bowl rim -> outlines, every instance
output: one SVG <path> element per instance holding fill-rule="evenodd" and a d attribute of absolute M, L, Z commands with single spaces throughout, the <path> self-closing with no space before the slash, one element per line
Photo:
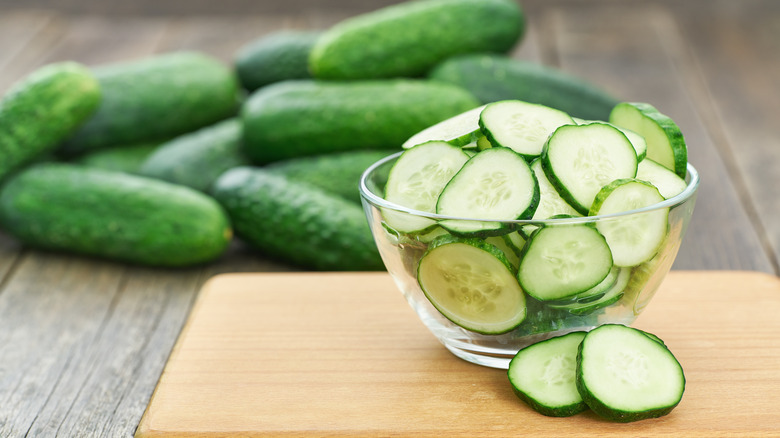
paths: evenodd
<path fill-rule="evenodd" d="M 691 163 L 687 163 L 687 186 L 682 192 L 675 196 L 647 207 L 605 215 L 575 217 L 569 218 L 541 219 L 495 219 L 473 218 L 443 215 L 411 209 L 385 200 L 368 189 L 366 182 L 376 169 L 388 162 L 397 159 L 405 151 L 399 151 L 381 159 L 369 166 L 361 175 L 359 185 L 360 196 L 363 200 L 380 209 L 388 209 L 438 221 L 447 220 L 455 220 L 485 222 L 497 222 L 524 225 L 529 224 L 564 224 L 571 223 L 592 222 L 602 219 L 621 217 L 645 213 L 652 211 L 675 207 L 688 201 L 696 194 L 700 181 L 698 172 Z"/>

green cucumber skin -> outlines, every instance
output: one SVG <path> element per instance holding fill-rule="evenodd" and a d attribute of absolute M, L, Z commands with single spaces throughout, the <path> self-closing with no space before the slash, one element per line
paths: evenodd
<path fill-rule="evenodd" d="M 191 189 L 143 177 L 63 163 L 46 163 L 27 168 L 10 179 L 0 192 L 0 224 L 10 234 L 29 246 L 152 266 L 176 267 L 200 264 L 216 259 L 225 251 L 232 237 L 231 225 L 223 209 L 212 199 Z"/>
<path fill-rule="evenodd" d="M 80 126 L 97 108 L 101 99 L 101 91 L 98 82 L 87 68 L 75 62 L 63 62 L 42 67 L 12 86 L 0 101 L 0 179 L 12 171 L 34 161 L 38 157 L 54 150 L 60 142 Z"/>
<path fill-rule="evenodd" d="M 196 52 L 176 52 L 146 59 L 99 67 L 92 69 L 104 96 L 97 110 L 75 134 L 60 146 L 61 155 L 72 156 L 99 148 L 167 139 L 219 121 L 235 114 L 239 105 L 238 85 L 234 73 L 218 60 Z"/>
<path fill-rule="evenodd" d="M 561 110 L 575 117 L 586 119 L 607 120 L 612 109 L 619 101 L 596 85 L 552 67 L 495 54 L 469 54 L 459 56 L 446 60 L 434 68 L 428 75 L 429 79 L 457 85 L 471 92 L 483 103 L 515 99 L 547 106 Z"/>
<path fill-rule="evenodd" d="M 163 144 L 142 163 L 138 173 L 142 175 L 184 185 L 205 193 L 221 174 L 232 168 L 249 164 L 249 160 L 242 153 L 242 128 L 240 120 L 232 118 L 175 138 Z"/>
<path fill-rule="evenodd" d="M 303 267 L 319 270 L 383 270 L 384 266 L 370 231 L 362 208 L 358 205 L 305 183 L 294 181 L 259 168 L 247 167 L 238 167 L 225 172 L 213 185 L 211 193 L 226 209 L 233 223 L 237 236 L 266 254 Z"/>
<path fill-rule="evenodd" d="M 391 6 L 345 20 L 324 33 L 312 50 L 309 61 L 311 71 L 316 78 L 347 80 L 421 76 L 440 61 L 457 54 L 477 52 L 507 53 L 522 37 L 525 27 L 525 16 L 518 3 L 512 0 L 418 0 Z"/>
<path fill-rule="evenodd" d="M 577 374 L 576 383 L 578 391 L 589 408 L 601 417 L 608 420 L 622 423 L 626 423 L 661 417 L 669 414 L 679 403 L 664 408 L 635 412 L 629 412 L 615 409 L 608 406 L 603 403 L 591 394 L 587 388 L 586 384 L 582 378 L 582 374 L 579 370 L 583 360 L 583 350 L 586 340 L 583 341 L 578 348 L 577 361 L 577 366 L 578 370 Z M 668 351 L 668 348 L 664 343 L 652 338 L 640 330 L 628 327 L 628 329 L 635 330 Z M 598 330 L 599 328 L 612 326 L 618 324 L 605 324 L 593 330 Z M 685 379 L 683 375 L 683 390 L 684 392 Z"/>
<path fill-rule="evenodd" d="M 255 164 L 265 164 L 283 159 L 360 149 L 400 149 L 401 144 L 412 135 L 433 124 L 475 107 L 479 104 L 472 95 L 458 87 L 421 80 L 396 79 L 379 81 L 325 82 L 310 80 L 287 81 L 261 88 L 249 98 L 242 111 L 244 130 L 245 152 Z"/>
<path fill-rule="evenodd" d="M 146 159 L 160 146 L 160 142 L 151 142 L 134 145 L 105 148 L 97 150 L 78 157 L 73 163 L 89 167 L 97 168 L 105 170 L 118 171 L 135 174 L 139 173 L 141 166 Z"/>
<path fill-rule="evenodd" d="M 369 166 L 390 154 L 390 152 L 381 150 L 358 150 L 352 151 L 289 159 L 269 164 L 263 168 L 271 172 L 284 175 L 289 179 L 310 184 L 320 188 L 326 191 L 359 204 L 360 203 L 359 182 L 362 174 Z"/>
<path fill-rule="evenodd" d="M 308 59 L 312 48 L 322 33 L 317 31 L 301 31 L 287 30 L 272 33 L 250 42 L 239 49 L 235 57 L 234 66 L 239 80 L 244 89 L 252 91 L 275 82 L 292 79 L 306 79 L 311 77 L 308 66 Z"/>

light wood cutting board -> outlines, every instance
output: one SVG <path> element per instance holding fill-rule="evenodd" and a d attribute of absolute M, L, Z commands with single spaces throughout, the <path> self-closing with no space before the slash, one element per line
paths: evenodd
<path fill-rule="evenodd" d="M 780 436 L 780 280 L 772 275 L 752 272 L 697 271 L 671 273 L 647 308 L 634 325 L 659 335 L 676 355 L 685 370 L 688 385 L 681 404 L 667 417 L 625 424 L 609 423 L 588 412 L 567 418 L 547 418 L 533 411 L 513 395 L 504 371 L 470 364 L 451 355 L 420 323 L 386 273 L 288 273 L 228 274 L 215 277 L 204 286 L 189 320 L 179 338 L 138 429 L 137 437 L 314 436 L 608 436 Z"/>

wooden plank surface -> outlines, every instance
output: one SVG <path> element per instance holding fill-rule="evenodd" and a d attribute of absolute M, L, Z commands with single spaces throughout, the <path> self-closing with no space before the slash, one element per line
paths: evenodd
<path fill-rule="evenodd" d="M 680 271 L 671 273 L 635 325 L 660 336 L 682 364 L 686 375 L 686 391 L 680 405 L 667 417 L 628 424 L 609 423 L 588 412 L 567 419 L 545 417 L 533 411 L 514 396 L 504 371 L 476 366 L 453 356 L 420 324 L 387 273 L 303 274 L 231 274 L 214 278 L 206 285 L 174 350 L 137 433 L 136 437 L 235 436 L 480 436 L 724 436 L 754 437 L 763 434 L 780 434 L 780 418 L 775 411 L 780 399 L 780 345 L 774 337 L 780 330 L 780 280 L 773 276 L 751 272 L 718 272 Z"/>
<path fill-rule="evenodd" d="M 625 98 L 651 101 L 679 121 L 691 146 L 691 160 L 702 174 L 703 186 L 691 226 L 674 268 L 678 269 L 745 269 L 776 273 L 780 236 L 777 189 L 779 174 L 777 107 L 780 97 L 779 3 L 769 0 L 622 1 L 526 0 L 529 31 L 512 56 L 551 64 L 586 78 Z M 85 258 L 27 250 L 0 231 L 0 378 L 0 436 L 132 436 L 201 283 L 215 273 L 295 270 L 237 242 L 224 258 L 211 266 L 171 271 L 132 267 Z M 200 49 L 229 63 L 235 50 L 250 39 L 283 28 L 327 28 L 342 18 L 395 2 L 391 0 L 292 0 L 284 2 L 229 0 L 223 2 L 142 0 L 118 3 L 89 0 L 0 0 L 0 93 L 25 74 L 46 63 L 71 59 L 94 65 L 142 57 L 169 50 Z"/>

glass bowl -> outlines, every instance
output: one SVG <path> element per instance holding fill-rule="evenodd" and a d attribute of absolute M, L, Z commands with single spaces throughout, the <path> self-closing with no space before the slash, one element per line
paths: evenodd
<path fill-rule="evenodd" d="M 506 369 L 509 362 L 519 349 L 536 342 L 577 330 L 589 330 L 605 323 L 631 324 L 647 305 L 672 266 L 693 212 L 699 181 L 698 172 L 689 164 L 687 168 L 687 187 L 678 195 L 649 207 L 610 215 L 540 220 L 491 221 L 438 215 L 414 210 L 383 200 L 384 188 L 391 168 L 401 153 L 399 152 L 375 163 L 363 173 L 360 183 L 360 191 L 364 210 L 380 254 L 389 273 L 405 298 L 422 322 L 443 345 L 456 356 L 468 361 L 485 366 Z M 449 234 L 445 229 L 435 224 L 445 221 L 466 221 L 501 222 L 503 233 L 510 237 L 511 232 L 527 237 L 532 230 L 541 227 L 557 225 L 591 224 L 598 227 L 608 223 L 616 224 L 656 213 L 668 208 L 668 226 L 666 235 L 654 257 L 636 266 L 616 268 L 615 276 L 606 295 L 583 299 L 576 297 L 568 301 L 539 301 L 525 295 L 525 317 L 521 323 L 507 332 L 496 334 L 484 334 L 463 327 L 451 321 L 432 304 L 418 282 L 418 267 L 423 256 L 438 236 Z M 433 224 L 426 231 L 408 234 L 395 231 L 384 219 L 400 216 Z M 502 250 L 508 255 L 511 248 Z"/>

